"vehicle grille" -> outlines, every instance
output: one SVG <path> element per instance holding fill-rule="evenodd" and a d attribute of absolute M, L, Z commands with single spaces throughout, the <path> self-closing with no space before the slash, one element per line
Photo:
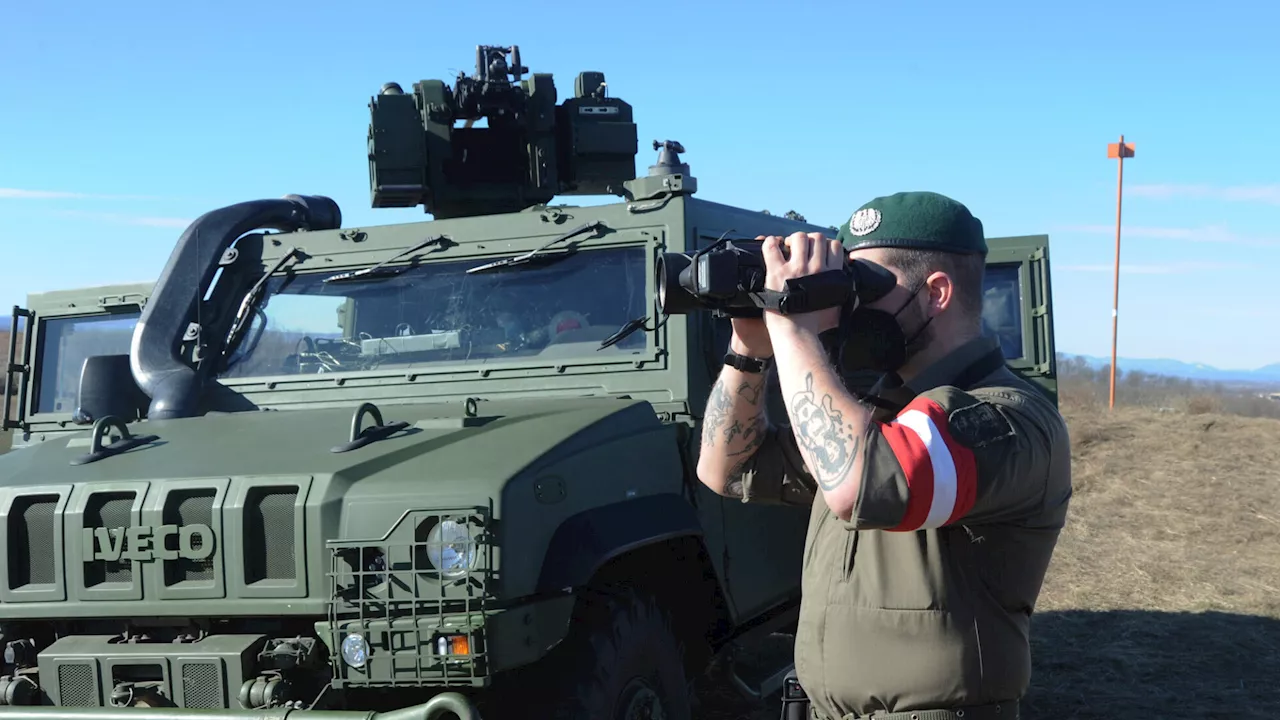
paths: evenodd
<path fill-rule="evenodd" d="M 253 674 L 257 651 L 263 647 L 265 636 L 250 634 L 210 635 L 198 641 L 183 643 L 118 643 L 115 635 L 80 635 L 61 638 L 42 651 L 39 658 L 39 673 L 52 704 L 67 707 L 98 707 L 140 700 L 151 702 L 162 696 L 177 707 L 215 709 L 230 707 L 236 693 Z"/>
<path fill-rule="evenodd" d="M 213 509 L 216 496 L 215 489 L 206 488 L 177 491 L 171 497 L 171 502 L 164 508 L 164 520 L 166 524 L 185 526 L 200 524 L 214 527 Z M 184 558 L 164 561 L 164 578 L 166 587 L 185 582 L 205 583 L 214 581 L 214 556 L 199 560 Z M 202 547 L 205 539 L 201 538 L 193 543 L 196 548 Z"/>
<path fill-rule="evenodd" d="M 188 662 L 182 666 L 182 690 L 184 701 L 183 706 L 187 708 L 221 708 L 226 706 L 222 674 L 217 664 L 205 662 Z"/>
<path fill-rule="evenodd" d="M 95 707 L 101 705 L 99 698 L 100 694 L 94 665 L 85 663 L 66 663 L 58 666 L 58 680 L 60 699 L 60 705 L 74 707 Z"/>
<path fill-rule="evenodd" d="M 12 503 L 8 516 L 7 547 L 11 549 L 9 568 L 9 587 L 16 590 L 55 583 L 55 560 L 58 549 L 55 545 L 55 517 L 58 495 L 43 494 L 19 497 Z M 11 552 L 20 548 L 25 552 Z"/>
<path fill-rule="evenodd" d="M 297 490 L 289 488 L 254 488 L 250 493 L 244 517 L 247 547 L 254 549 L 245 556 L 245 572 L 249 583 L 267 580 L 294 579 L 296 575 L 296 548 L 293 541 L 297 531 L 295 526 L 293 509 L 297 498 Z"/>
<path fill-rule="evenodd" d="M 84 528 L 95 528 L 122 529 L 135 524 L 132 520 L 132 509 L 138 494 L 132 492 L 102 492 L 90 496 L 84 514 Z M 84 561 L 83 574 L 85 587 L 95 587 L 107 583 L 131 583 L 133 576 L 132 561 Z M 113 533 L 112 540 L 122 542 L 123 538 L 119 533 Z"/>
<path fill-rule="evenodd" d="M 303 504 L 312 479 L 306 478 L 104 483 L 96 485 L 17 487 L 0 494 L 0 538 L 6 542 L 0 561 L 0 603 L 161 599 L 288 598 L 305 597 Z"/>

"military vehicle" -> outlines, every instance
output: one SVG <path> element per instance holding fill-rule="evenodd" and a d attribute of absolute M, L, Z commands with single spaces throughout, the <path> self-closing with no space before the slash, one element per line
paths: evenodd
<path fill-rule="evenodd" d="M 737 237 L 832 229 L 701 199 L 679 142 L 654 142 L 659 161 L 637 175 L 638 136 L 630 104 L 605 92 L 604 74 L 583 71 L 562 103 L 550 75 L 526 73 L 516 48 L 480 47 L 475 76 L 383 87 L 370 103 L 369 155 L 373 207 L 423 207 L 433 219 L 379 227 L 343 227 L 338 206 L 326 197 L 296 195 L 245 202 L 207 212 L 184 230 L 157 282 L 43 293 L 13 311 L 34 331 L 15 344 L 5 380 L 18 402 L 2 419 L 16 446 L 0 459 L 0 645 L 0 715 L 59 718 L 264 718 L 691 717 L 690 679 L 718 665 L 748 694 L 776 691 L 790 664 L 743 652 L 795 627 L 807 508 L 753 506 L 712 494 L 695 477 L 700 416 L 729 338 L 729 320 L 716 312 L 660 312 L 658 263 Z M 1012 364 L 1054 390 L 1047 237 L 993 239 L 989 304 Z M 608 195 L 621 199 L 597 206 L 551 205 L 556 196 Z"/>

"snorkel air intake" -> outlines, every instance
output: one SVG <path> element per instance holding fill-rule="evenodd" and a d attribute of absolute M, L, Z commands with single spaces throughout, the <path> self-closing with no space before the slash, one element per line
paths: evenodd
<path fill-rule="evenodd" d="M 210 211 L 196 219 L 179 239 L 134 330 L 131 346 L 131 369 L 138 386 L 151 398 L 148 419 L 165 419 L 189 417 L 195 414 L 200 393 L 213 364 L 203 362 L 194 367 L 179 356 L 179 348 L 189 325 L 197 320 L 197 309 L 218 270 L 224 253 L 241 236 L 253 230 L 270 229 L 284 232 L 335 229 L 341 226 L 341 211 L 334 200 L 322 196 L 287 195 L 283 198 L 249 201 Z M 219 331 L 225 333 L 228 328 L 200 327 L 201 336 L 216 337 Z"/>

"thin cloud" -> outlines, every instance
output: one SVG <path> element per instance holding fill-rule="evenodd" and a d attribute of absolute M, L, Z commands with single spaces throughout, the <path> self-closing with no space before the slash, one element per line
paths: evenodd
<path fill-rule="evenodd" d="M 188 219 L 178 218 L 137 216 L 135 217 L 123 217 L 118 219 L 118 221 L 133 225 L 155 227 L 180 228 L 186 228 L 192 221 Z"/>
<path fill-rule="evenodd" d="M 1121 239 L 1132 238 L 1167 240 L 1179 240 L 1193 242 L 1243 245 L 1257 247 L 1265 247 L 1280 246 L 1280 237 L 1257 237 L 1241 235 L 1221 226 L 1206 226 L 1198 228 L 1179 228 L 1144 226 L 1121 225 Z M 1114 236 L 1115 225 L 1073 225 L 1056 228 L 1058 232 L 1093 234 Z"/>
<path fill-rule="evenodd" d="M 152 196 L 124 195 L 96 194 L 67 191 L 41 190 L 13 188 L 0 188 L 0 199 L 18 199 L 35 200 L 58 199 L 128 200 L 154 200 L 159 198 Z"/>
<path fill-rule="evenodd" d="M 59 214 L 104 222 L 137 226 L 175 228 L 185 228 L 190 225 L 192 219 L 165 217 L 136 215 L 113 213 L 100 213 L 72 210 L 66 210 Z"/>
<path fill-rule="evenodd" d="M 1212 199 L 1233 202 L 1258 202 L 1266 204 L 1280 205 L 1280 184 L 1259 185 L 1215 186 L 1200 184 L 1138 184 L 1125 189 L 1125 193 L 1145 197 L 1165 199 L 1186 198 Z"/>
<path fill-rule="evenodd" d="M 1121 264 L 1120 269 L 1121 274 L 1134 274 L 1157 275 L 1195 273 L 1216 270 L 1236 270 L 1246 268 L 1243 264 L 1233 263 L 1186 262 L 1184 263 L 1156 264 Z M 1088 265 L 1066 265 L 1054 269 L 1075 272 L 1114 273 L 1114 265 L 1102 264 L 1090 264 Z"/>

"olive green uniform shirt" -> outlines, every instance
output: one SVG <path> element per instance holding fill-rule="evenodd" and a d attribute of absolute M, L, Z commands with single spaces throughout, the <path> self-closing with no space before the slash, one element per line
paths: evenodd
<path fill-rule="evenodd" d="M 796 672 L 817 716 L 833 718 L 870 713 L 969 707 L 1019 699 L 1026 691 L 1030 677 L 1029 620 L 1067 512 L 1071 492 L 1069 439 L 1065 422 L 1049 398 L 1001 364 L 965 389 L 951 385 L 965 370 L 999 346 L 986 338 L 970 341 L 906 386 L 874 388 L 872 393 L 895 403 L 894 409 L 877 408 L 863 443 L 864 475 L 850 523 L 832 514 L 807 471 L 788 426 L 780 426 L 757 452 L 743 477 L 743 501 L 813 504 L 803 561 L 802 599 L 796 644 Z"/>

